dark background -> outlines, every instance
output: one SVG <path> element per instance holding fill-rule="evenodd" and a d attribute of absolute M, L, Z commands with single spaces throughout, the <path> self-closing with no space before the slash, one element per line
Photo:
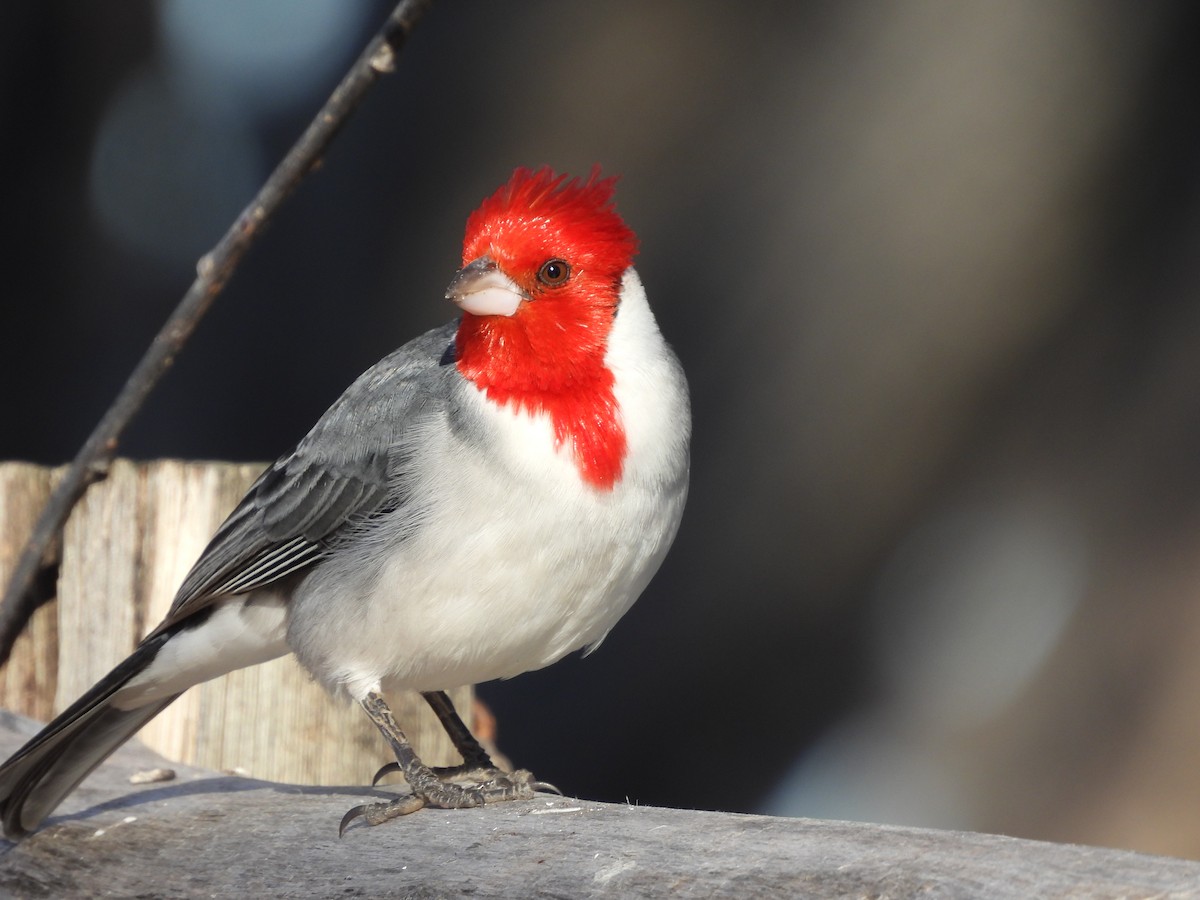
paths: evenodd
<path fill-rule="evenodd" d="M 127 456 L 267 460 L 291 446 L 353 377 L 393 347 L 452 315 L 441 295 L 457 264 L 464 217 L 519 164 L 622 173 L 618 205 L 643 242 L 638 265 L 663 328 L 689 371 L 695 414 L 691 500 L 676 546 L 648 591 L 595 655 L 482 688 L 509 756 L 570 793 L 599 799 L 972 828 L 1200 857 L 1200 254 L 1199 6 L 1188 2 L 756 2 L 441 2 L 312 177 L 272 224 L 122 443 Z M 0 3 L 1 457 L 56 463 L 72 456 L 192 278 L 196 260 L 213 245 L 388 11 L 388 3 L 310 2 Z"/>

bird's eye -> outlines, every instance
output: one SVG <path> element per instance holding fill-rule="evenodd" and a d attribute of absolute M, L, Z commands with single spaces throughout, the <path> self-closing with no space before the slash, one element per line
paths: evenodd
<path fill-rule="evenodd" d="M 569 279 L 571 270 L 569 264 L 563 260 L 555 258 L 547 261 L 542 265 L 537 274 L 538 280 L 546 286 L 554 287 L 561 286 Z"/>

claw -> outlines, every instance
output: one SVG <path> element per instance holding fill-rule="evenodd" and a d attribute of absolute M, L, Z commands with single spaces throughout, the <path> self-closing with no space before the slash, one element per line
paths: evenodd
<path fill-rule="evenodd" d="M 548 792 L 553 793 L 559 796 L 564 796 L 563 792 L 554 785 L 549 783 L 538 781 L 533 781 L 529 786 L 536 792 Z"/>
<path fill-rule="evenodd" d="M 368 804 L 363 804 L 350 809 L 343 817 L 340 822 L 338 835 L 340 839 L 343 835 L 348 825 L 356 818 L 365 814 Z"/>
<path fill-rule="evenodd" d="M 371 782 L 372 787 L 377 786 L 380 780 L 385 776 L 402 771 L 402 769 L 398 763 L 394 761 L 386 764 L 378 770 Z"/>

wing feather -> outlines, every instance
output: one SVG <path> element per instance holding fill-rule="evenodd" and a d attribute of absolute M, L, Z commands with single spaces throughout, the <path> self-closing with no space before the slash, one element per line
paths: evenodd
<path fill-rule="evenodd" d="M 389 460 L 396 460 L 405 430 L 438 406 L 431 398 L 449 396 L 448 378 L 454 377 L 452 345 L 454 329 L 454 323 L 416 338 L 363 374 L 324 415 L 294 451 L 266 469 L 216 533 L 181 585 L 166 620 L 155 629 L 155 634 L 208 607 L 216 597 L 256 590 L 304 569 L 322 559 L 338 541 L 375 516 L 402 509 L 407 493 L 404 472 L 389 471 Z"/>

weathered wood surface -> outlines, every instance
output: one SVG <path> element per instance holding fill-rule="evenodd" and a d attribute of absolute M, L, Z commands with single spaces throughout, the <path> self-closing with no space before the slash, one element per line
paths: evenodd
<path fill-rule="evenodd" d="M 378 827 L 352 826 L 340 840 L 336 829 L 343 812 L 374 794 L 363 788 L 301 787 L 233 777 L 177 765 L 175 781 L 132 787 L 131 773 L 169 764 L 140 745 L 130 744 L 87 780 L 40 832 L 15 845 L 0 841 L 0 896 L 27 897 L 426 897 L 711 897 L 766 898 L 829 897 L 878 898 L 1179 898 L 1200 897 L 1200 863 L 1119 851 L 1027 841 L 981 834 L 615 805 L 551 797 L 475 810 L 420 812 Z M 0 753 L 14 749 L 37 725 L 0 712 Z"/>
<path fill-rule="evenodd" d="M 263 468 L 261 464 L 164 461 L 141 463 L 117 460 L 105 481 L 91 487 L 66 524 L 58 570 L 56 601 L 39 609 L 0 675 L 0 700 L 4 707 L 46 720 L 70 703 L 124 657 L 165 614 L 182 579 L 220 523 Z M 143 741 L 170 758 L 221 770 L 239 768 L 257 777 L 307 784 L 351 783 L 368 778 L 389 755 L 386 744 L 360 709 L 332 701 L 290 657 L 221 677 L 191 690 L 141 731 Z M 38 465 L 0 462 L 0 584 L 4 583 L 49 491 L 53 470 Z M 450 742 L 425 704 L 415 694 L 388 698 L 422 758 L 434 765 L 458 762 Z M 469 687 L 451 693 L 460 712 L 469 717 L 472 692 Z"/>
<path fill-rule="evenodd" d="M 38 719 L 48 719 L 53 715 L 58 655 L 56 607 L 47 603 L 37 610 L 18 638 L 7 663 L 0 671 L 0 707 L 21 711 Z M 21 462 L 0 463 L 0 590 L 7 584 L 38 515 L 48 498 L 55 475 L 43 467 Z"/>

